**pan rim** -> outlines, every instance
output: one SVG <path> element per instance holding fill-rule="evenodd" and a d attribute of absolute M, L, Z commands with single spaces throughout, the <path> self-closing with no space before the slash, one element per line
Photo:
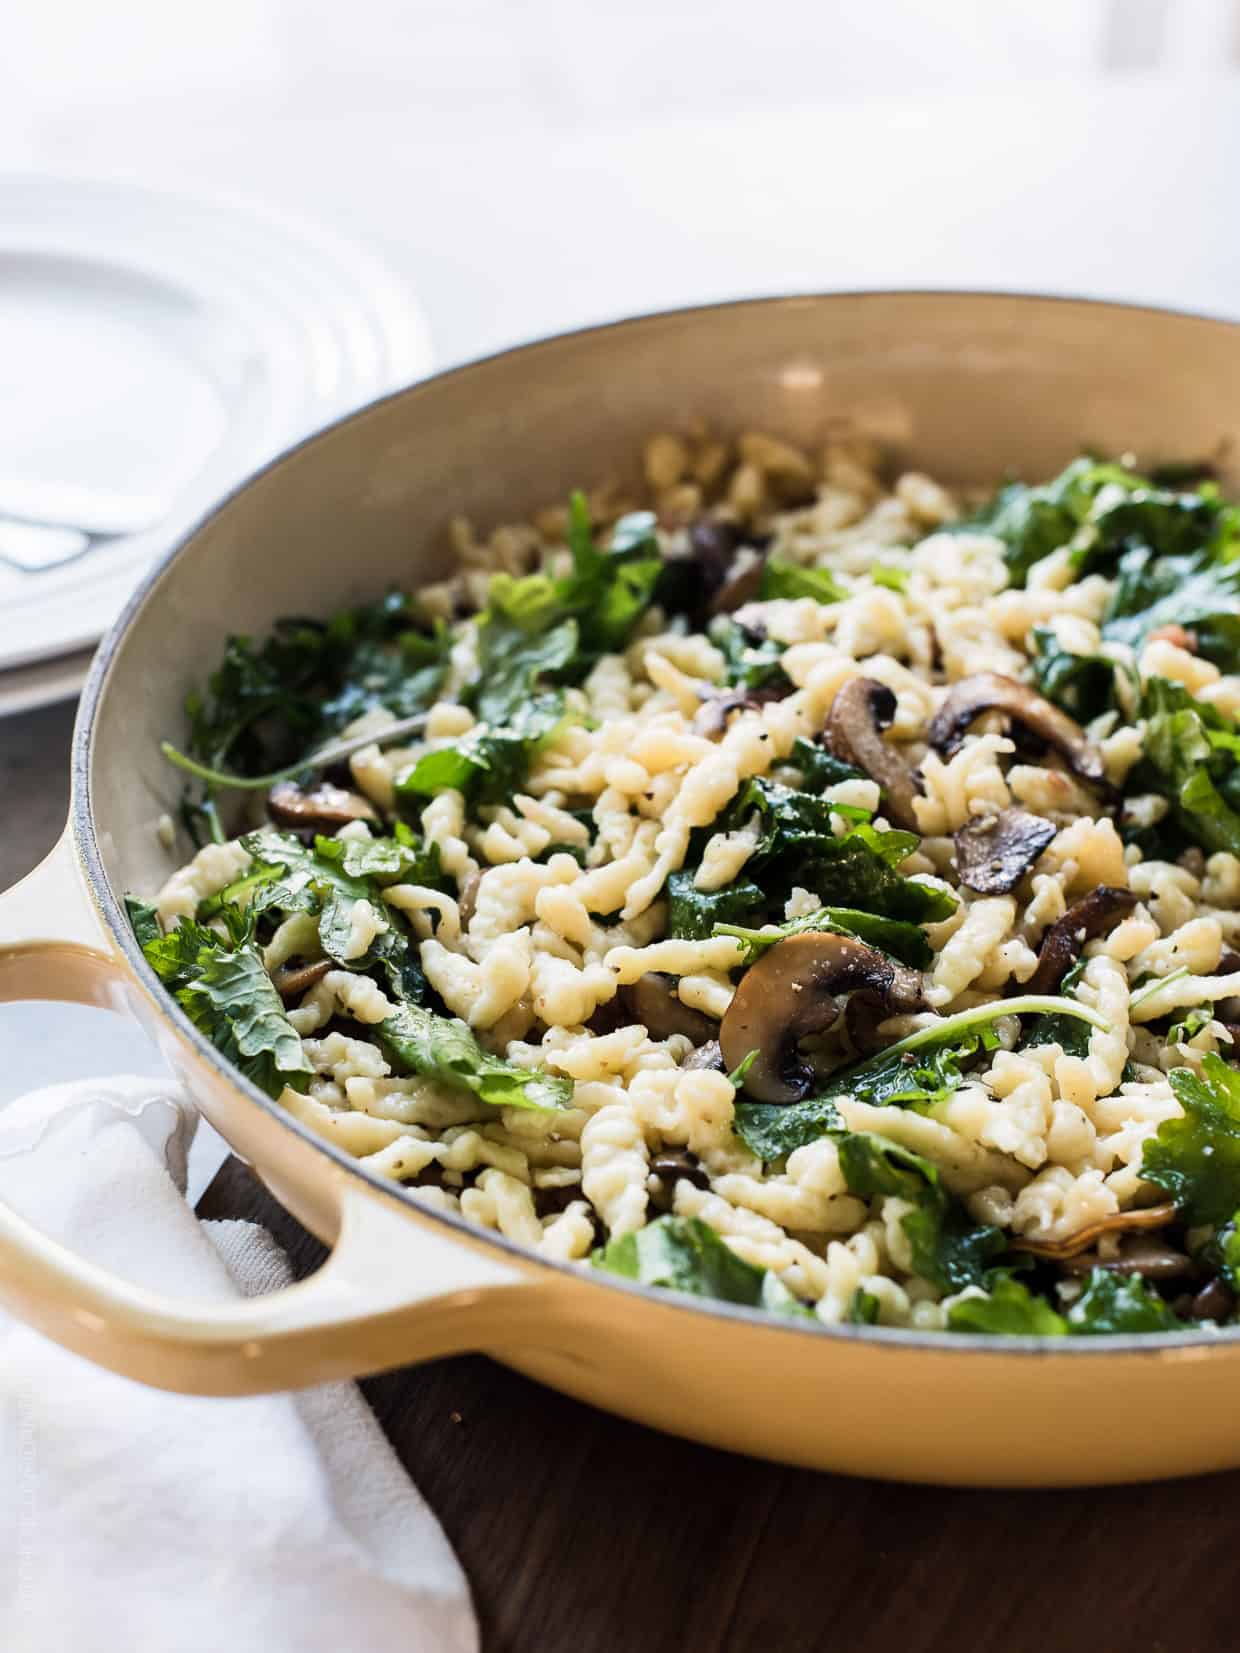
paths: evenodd
<path fill-rule="evenodd" d="M 131 973 L 182 1040 L 234 1090 L 349 1175 L 411 1217 L 467 1243 L 495 1249 L 525 1269 L 546 1271 L 550 1281 L 622 1292 L 665 1310 L 712 1317 L 746 1330 L 778 1336 L 813 1337 L 826 1347 L 838 1342 L 938 1356 L 987 1355 L 994 1359 L 1114 1359 L 1120 1356 L 1201 1358 L 1206 1351 L 1231 1352 L 1240 1347 L 1240 1327 L 1175 1333 L 1109 1334 L 1084 1338 L 1005 1336 L 807 1322 L 653 1287 L 545 1257 L 456 1216 L 422 1206 L 398 1185 L 376 1174 L 292 1116 L 229 1064 L 167 993 L 139 949 L 105 869 L 94 823 L 90 762 L 98 714 L 122 640 L 163 579 L 206 529 L 256 482 L 342 429 L 374 418 L 399 399 L 415 397 L 498 361 L 606 334 L 726 312 L 781 307 L 810 307 L 844 301 L 908 301 L 1077 307 L 1094 313 L 1114 312 L 1240 330 L 1240 320 L 1196 310 L 1062 293 L 949 287 L 907 288 L 891 287 L 780 293 L 656 310 L 548 335 L 459 363 L 383 395 L 304 438 L 248 475 L 183 531 L 145 575 L 101 641 L 82 693 L 72 738 L 70 822 L 78 855 L 95 907 Z"/>

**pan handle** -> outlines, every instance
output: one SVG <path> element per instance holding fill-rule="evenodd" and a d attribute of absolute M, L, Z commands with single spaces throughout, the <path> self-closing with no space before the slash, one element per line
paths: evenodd
<path fill-rule="evenodd" d="M 338 1231 L 333 1251 L 322 1268 L 306 1280 L 257 1299 L 180 1302 L 125 1281 L 49 1237 L 10 1207 L 0 1202 L 0 1303 L 55 1342 L 113 1371 L 163 1389 L 206 1395 L 247 1395 L 305 1387 L 471 1350 L 540 1341 L 542 1311 L 564 1284 L 554 1272 L 510 1259 L 484 1240 L 451 1233 L 432 1218 L 334 1168 Z M 0 1001 L 47 997 L 124 1009 L 128 977 L 86 892 L 68 830 L 42 864 L 0 899 Z"/>
<path fill-rule="evenodd" d="M 257 1299 L 181 1302 L 127 1283 L 48 1237 L 7 1206 L 0 1204 L 0 1299 L 9 1310 L 62 1346 L 112 1371 L 162 1389 L 202 1395 L 241 1396 L 289 1390 L 359 1376 L 466 1351 L 541 1342 L 539 1324 L 547 1293 L 534 1268 L 522 1269 L 482 1243 L 440 1233 L 380 1195 L 358 1184 L 342 1190 L 340 1235 L 326 1264 L 308 1279 Z"/>
<path fill-rule="evenodd" d="M 32 872 L 0 896 L 0 1002 L 24 999 L 50 999 L 123 1009 L 121 986 L 125 972 L 114 955 L 103 924 L 90 899 L 77 860 L 71 828 L 67 825 L 56 845 Z"/>

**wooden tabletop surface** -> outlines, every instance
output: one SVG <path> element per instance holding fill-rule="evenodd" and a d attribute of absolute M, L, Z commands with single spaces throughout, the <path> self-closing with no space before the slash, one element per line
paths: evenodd
<path fill-rule="evenodd" d="M 965 1491 L 886 1485 L 768 1465 L 658 1434 L 556 1394 L 479 1355 L 397 1371 L 362 1386 L 397 1453 L 441 1520 L 471 1582 L 487 1653 L 809 1653 L 828 1648 L 867 1653 L 1208 1653 L 1237 1646 L 1232 1513 L 1240 1520 L 1240 1474 L 1147 1486 L 1032 1493 Z M 324 1251 L 235 1159 L 227 1162 L 199 1204 L 202 1216 L 257 1219 L 277 1234 L 300 1277 L 319 1265 Z M 754 1405 L 778 1404 L 778 1373 L 771 1373 L 771 1393 L 754 1396 Z"/>

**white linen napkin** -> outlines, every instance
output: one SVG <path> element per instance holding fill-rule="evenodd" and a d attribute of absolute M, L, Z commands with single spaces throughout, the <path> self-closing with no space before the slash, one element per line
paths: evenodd
<path fill-rule="evenodd" d="M 0 1313 L 0 1644 L 7 1653 L 209 1653 L 473 1653 L 478 1633 L 464 1576 L 437 1521 L 398 1463 L 355 1385 L 336 1384 L 290 1396 L 210 1400 L 162 1393 L 98 1369 Z M 267 1232 L 244 1222 L 199 1224 L 183 1198 L 186 1155 L 197 1117 L 182 1093 L 169 1081 L 118 1079 L 52 1087 L 0 1108 L 0 1198 L 79 1252 L 136 1282 L 180 1298 L 256 1294 L 287 1282 L 287 1262 Z"/>

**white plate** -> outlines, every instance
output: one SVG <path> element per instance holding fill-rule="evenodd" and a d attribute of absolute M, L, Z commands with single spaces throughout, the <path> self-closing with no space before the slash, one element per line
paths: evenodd
<path fill-rule="evenodd" d="M 61 695 L 80 663 L 63 658 L 97 641 L 148 562 L 200 512 L 243 476 L 310 430 L 429 370 L 429 335 L 419 306 L 407 289 L 374 255 L 307 223 L 255 207 L 157 194 L 125 185 L 45 176 L 0 174 L 0 614 L 0 713 Z"/>

